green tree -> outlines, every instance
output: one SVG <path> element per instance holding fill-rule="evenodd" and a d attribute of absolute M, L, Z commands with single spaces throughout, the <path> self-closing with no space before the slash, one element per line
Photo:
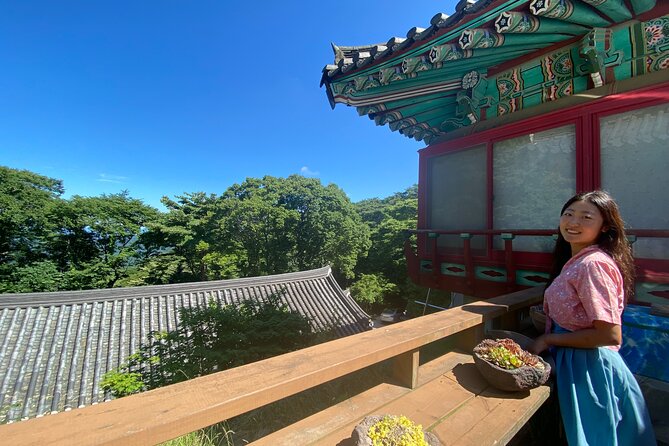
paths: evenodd
<path fill-rule="evenodd" d="M 158 211 L 139 200 L 130 197 L 127 191 L 119 193 L 94 197 L 75 196 L 61 205 L 55 212 L 59 225 L 57 233 L 52 243 L 53 255 L 64 275 L 70 289 L 108 288 L 115 286 L 143 261 L 147 254 L 142 242 L 142 235 L 146 230 L 146 225 L 158 218 Z"/>
<path fill-rule="evenodd" d="M 319 180 L 293 175 L 285 179 L 268 176 L 258 179 L 248 179 L 241 184 L 230 187 L 222 197 L 222 205 L 225 210 L 221 226 L 227 239 L 236 242 L 235 249 L 245 252 L 246 262 L 240 270 L 246 275 L 260 275 L 310 269 L 330 264 L 338 277 L 345 280 L 354 277 L 354 269 L 359 258 L 367 253 L 369 246 L 369 231 L 342 190 L 332 183 L 324 187 Z"/>
<path fill-rule="evenodd" d="M 0 292 L 12 292 L 16 293 L 57 291 L 63 288 L 63 273 L 58 270 L 57 266 L 54 262 L 47 260 L 42 260 L 23 266 L 14 267 L 9 274 L 9 280 L 5 281 L 0 281 Z"/>
<path fill-rule="evenodd" d="M 363 274 L 350 288 L 351 294 L 358 303 L 367 311 L 373 311 L 378 310 L 384 305 L 387 295 L 398 291 L 398 285 L 389 282 L 382 274 Z"/>
<path fill-rule="evenodd" d="M 181 322 L 178 328 L 170 332 L 154 333 L 151 341 L 141 346 L 137 353 L 128 358 L 128 362 L 116 370 L 106 374 L 102 382 L 102 388 L 118 397 L 190 379 L 263 359 L 309 346 L 315 341 L 316 335 L 312 332 L 308 319 L 296 312 L 291 311 L 275 296 L 263 302 L 244 302 L 238 305 L 221 306 L 212 301 L 204 308 L 181 308 L 180 313 Z"/>
<path fill-rule="evenodd" d="M 60 196 L 64 191 L 61 181 L 40 175 L 24 170 L 18 170 L 0 166 L 0 265 L 23 266 L 46 257 L 45 246 L 48 240 L 48 236 L 53 227 L 54 220 L 52 216 L 53 209 L 58 205 Z"/>
<path fill-rule="evenodd" d="M 375 296 L 373 301 L 379 303 L 386 301 L 389 306 L 398 306 L 402 304 L 401 300 L 416 292 L 415 287 L 409 282 L 403 247 L 407 236 L 406 231 L 410 229 L 415 229 L 417 225 L 417 186 L 412 186 L 403 192 L 397 193 L 384 199 L 375 198 L 358 202 L 355 206 L 361 217 L 370 228 L 371 234 L 371 247 L 367 256 L 361 259 L 356 268 L 358 280 L 363 282 L 358 285 L 354 285 L 351 290 L 353 297 L 363 302 L 369 301 L 371 295 Z M 377 284 L 389 284 L 385 287 L 373 286 L 369 276 L 374 276 Z M 356 291 L 365 293 L 360 296 L 356 296 Z M 379 297 L 378 292 L 382 292 L 383 297 Z"/>
<path fill-rule="evenodd" d="M 206 194 L 201 192 L 183 194 L 174 200 L 164 197 L 161 201 L 169 211 L 147 225 L 149 230 L 142 238 L 149 252 L 150 260 L 141 268 L 147 282 L 155 284 L 164 283 L 234 278 L 238 277 L 237 258 L 227 247 L 219 228 L 219 221 L 223 218 L 219 204 L 220 199 L 214 194 Z"/>
<path fill-rule="evenodd" d="M 334 185 L 323 186 L 320 181 L 295 175 L 287 178 L 265 177 L 259 179 L 250 177 L 242 183 L 231 186 L 220 196 L 199 193 L 187 194 L 174 200 L 164 198 L 163 202 L 168 208 L 168 214 L 150 226 L 146 237 L 151 237 L 154 248 L 151 261 L 169 262 L 169 269 L 175 273 L 173 281 L 220 279 L 285 273 L 331 265 L 338 279 L 352 278 L 359 257 L 366 254 L 369 244 L 369 231 L 342 190 Z"/>
<path fill-rule="evenodd" d="M 0 166 L 0 292 L 50 291 L 58 289 L 57 278 L 58 274 L 50 260 L 49 242 L 55 228 L 54 210 L 63 201 L 59 198 L 63 191 L 62 181 L 24 170 L 18 170 Z"/>

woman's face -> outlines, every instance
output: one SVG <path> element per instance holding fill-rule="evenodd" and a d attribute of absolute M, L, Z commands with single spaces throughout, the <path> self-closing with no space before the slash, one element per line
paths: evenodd
<path fill-rule="evenodd" d="M 560 231 L 563 237 L 571 246 L 573 256 L 582 249 L 588 246 L 595 244 L 599 234 L 607 230 L 603 224 L 603 216 L 597 207 L 591 203 L 586 201 L 576 201 L 568 206 L 564 211 L 560 219 Z"/>

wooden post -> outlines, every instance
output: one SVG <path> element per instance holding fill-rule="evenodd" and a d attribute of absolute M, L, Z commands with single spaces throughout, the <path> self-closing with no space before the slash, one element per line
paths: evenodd
<path fill-rule="evenodd" d="M 393 378 L 401 385 L 413 389 L 416 387 L 419 364 L 419 350 L 410 351 L 397 356 L 393 360 Z"/>
<path fill-rule="evenodd" d="M 471 249 L 471 244 L 472 234 L 468 233 L 461 233 L 459 238 L 463 239 L 463 246 L 465 266 L 466 282 L 470 294 L 474 294 L 473 291 L 474 291 L 473 287 L 475 278 L 475 273 L 473 259 Z"/>
<path fill-rule="evenodd" d="M 439 276 L 441 272 L 441 266 L 439 262 L 438 255 L 438 240 L 439 234 L 431 232 L 427 234 L 429 239 L 430 239 L 430 243 L 432 252 L 432 274 L 435 278 Z"/>
<path fill-rule="evenodd" d="M 505 256 L 505 264 L 507 276 L 507 292 L 511 292 L 515 288 L 516 282 L 516 271 L 513 256 L 513 241 L 515 237 L 513 233 L 502 233 L 500 237 L 504 240 Z"/>

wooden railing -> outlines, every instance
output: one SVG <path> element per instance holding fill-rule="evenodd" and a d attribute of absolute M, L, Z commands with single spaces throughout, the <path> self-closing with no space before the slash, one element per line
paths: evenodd
<path fill-rule="evenodd" d="M 340 339 L 243 366 L 135 395 L 67 412 L 0 426 L 0 443 L 16 445 L 41 445 L 100 444 L 108 445 L 153 444 L 168 440 L 244 413 L 387 360 L 393 361 L 392 374 L 407 387 L 415 387 L 418 370 L 420 348 L 435 341 L 448 338 L 464 348 L 470 348 L 481 339 L 485 325 L 509 328 L 517 321 L 516 311 L 540 301 L 542 290 L 537 287 L 483 301 L 476 302 L 378 329 Z"/>

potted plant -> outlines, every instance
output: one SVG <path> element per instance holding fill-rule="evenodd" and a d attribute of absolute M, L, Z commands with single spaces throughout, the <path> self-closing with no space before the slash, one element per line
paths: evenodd
<path fill-rule="evenodd" d="M 485 339 L 474 348 L 474 361 L 479 371 L 489 383 L 500 390 L 513 391 L 529 390 L 545 383 L 550 375 L 550 365 L 540 357 L 524 350 L 515 342 L 507 337 L 502 339 Z"/>
<path fill-rule="evenodd" d="M 364 418 L 362 422 L 357 425 L 353 432 L 352 436 L 353 444 L 357 446 L 441 446 L 440 440 L 433 434 L 428 432 L 424 432 L 421 425 L 417 425 L 404 416 L 386 415 L 372 415 Z"/>

